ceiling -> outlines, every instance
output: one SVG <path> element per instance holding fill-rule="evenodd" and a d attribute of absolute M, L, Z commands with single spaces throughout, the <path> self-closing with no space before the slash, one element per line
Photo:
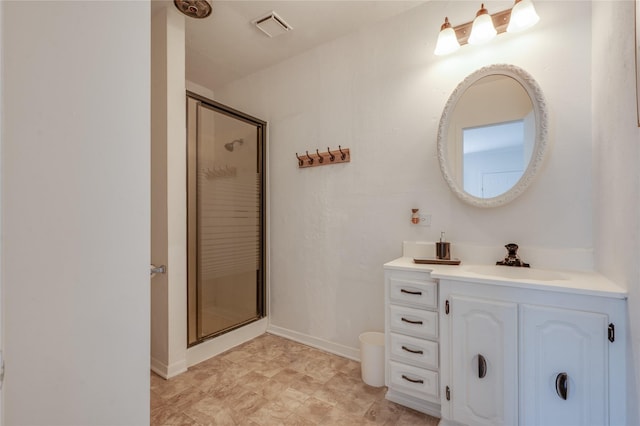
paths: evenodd
<path fill-rule="evenodd" d="M 386 0 L 371 1 L 367 0 L 340 1 L 336 0 L 244 1 L 219 1 L 213 0 L 213 14 L 204 19 L 186 18 L 186 74 L 188 80 L 213 90 L 228 83 L 263 69 L 368 25 L 391 17 L 426 2 L 424 1 Z M 270 39 L 251 22 L 265 15 L 273 10 L 294 29 L 282 35 Z M 173 7 L 173 2 L 153 1 L 154 9 L 166 5 Z"/>

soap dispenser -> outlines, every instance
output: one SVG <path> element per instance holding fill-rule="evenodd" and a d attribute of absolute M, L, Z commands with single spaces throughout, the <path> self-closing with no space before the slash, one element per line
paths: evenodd
<path fill-rule="evenodd" d="M 441 232 L 440 241 L 436 243 L 436 257 L 437 259 L 446 260 L 450 260 L 450 244 L 449 242 L 445 242 L 444 232 Z"/>

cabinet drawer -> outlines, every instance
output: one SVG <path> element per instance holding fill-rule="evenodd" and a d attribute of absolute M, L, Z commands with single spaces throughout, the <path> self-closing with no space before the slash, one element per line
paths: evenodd
<path fill-rule="evenodd" d="M 412 336 L 423 338 L 438 338 L 438 312 L 421 310 L 402 306 L 389 305 L 390 317 L 390 326 L 391 330 Z"/>
<path fill-rule="evenodd" d="M 390 387 L 404 392 L 415 397 L 422 398 L 437 399 L 439 395 L 438 373 L 436 372 L 392 361 L 389 363 L 390 367 Z"/>
<path fill-rule="evenodd" d="M 438 343 L 432 341 L 419 339 L 399 334 L 390 333 L 390 346 L 391 358 L 400 361 L 409 362 L 421 367 L 436 369 L 438 368 Z"/>
<path fill-rule="evenodd" d="M 394 277 L 389 278 L 390 300 L 395 303 L 409 304 L 418 307 L 433 308 L 437 308 L 437 286 L 435 282 L 421 281 L 404 278 Z"/>

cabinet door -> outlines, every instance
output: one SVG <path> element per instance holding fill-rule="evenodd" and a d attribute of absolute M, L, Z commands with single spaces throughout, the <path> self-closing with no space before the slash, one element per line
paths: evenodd
<path fill-rule="evenodd" d="M 529 305 L 521 305 L 521 347 L 527 349 L 521 351 L 521 379 L 520 388 L 521 398 L 520 425 L 561 426 L 580 425 L 608 425 L 608 342 L 607 338 L 608 318 L 606 314 L 552 308 Z"/>
<path fill-rule="evenodd" d="M 517 389 L 518 372 L 517 367 L 517 304 L 452 295 L 451 300 L 451 397 L 453 420 L 469 425 L 517 425 Z"/>

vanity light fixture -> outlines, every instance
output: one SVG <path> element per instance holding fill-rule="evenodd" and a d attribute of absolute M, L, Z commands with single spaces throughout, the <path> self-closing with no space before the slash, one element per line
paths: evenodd
<path fill-rule="evenodd" d="M 441 28 L 434 54 L 439 55 L 445 55 L 454 52 L 460 46 L 466 44 L 482 44 L 488 42 L 498 34 L 505 32 L 519 32 L 534 25 L 540 20 L 531 0 L 515 0 L 514 6 L 509 9 L 490 15 L 483 3 L 474 20 L 457 26 L 452 27 L 447 17 Z"/>
<path fill-rule="evenodd" d="M 507 28 L 507 32 L 518 32 L 529 28 L 537 23 L 540 19 L 536 12 L 531 0 L 516 0 L 514 5 L 511 11 L 511 15 L 508 27 Z"/>
<path fill-rule="evenodd" d="M 442 24 L 440 33 L 439 33 L 436 47 L 435 52 L 434 50 L 435 55 L 445 55 L 453 52 L 460 48 L 460 43 L 459 43 L 454 30 L 449 22 L 448 17 L 445 17 L 445 22 Z"/>
<path fill-rule="evenodd" d="M 468 44 L 483 44 L 491 40 L 497 35 L 497 31 L 494 25 L 491 15 L 489 15 L 488 11 L 482 3 L 480 10 L 477 13 L 472 25 L 471 33 L 468 40 Z"/>

